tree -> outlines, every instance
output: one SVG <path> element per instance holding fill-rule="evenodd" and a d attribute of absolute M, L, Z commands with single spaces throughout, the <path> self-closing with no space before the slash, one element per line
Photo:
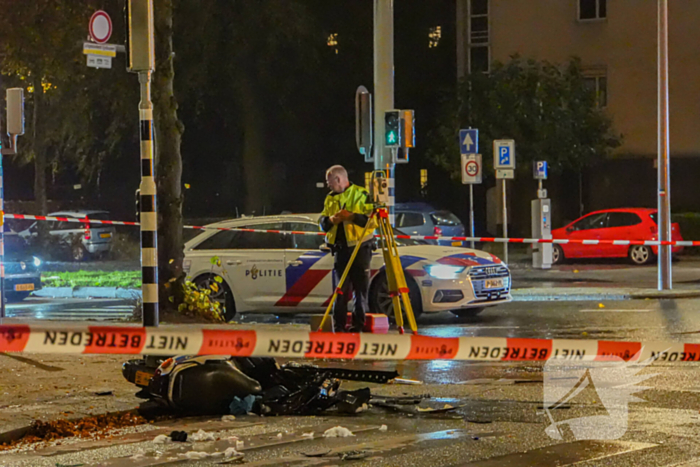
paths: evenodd
<path fill-rule="evenodd" d="M 184 126 L 177 116 L 177 102 L 174 92 L 174 87 L 173 16 L 173 0 L 156 0 L 154 5 L 155 25 L 156 70 L 153 76 L 152 92 L 154 107 L 154 121 L 156 137 L 155 171 L 158 196 L 159 224 L 158 228 L 159 260 L 160 303 L 169 306 L 169 289 L 178 295 L 184 278 L 182 266 L 183 259 L 182 214 L 183 197 L 181 188 L 182 168 L 181 142 Z M 163 284 L 171 284 L 167 289 Z"/>
<path fill-rule="evenodd" d="M 614 135 L 611 120 L 597 104 L 598 97 L 587 85 L 578 59 L 573 59 L 565 66 L 531 60 L 525 61 L 515 55 L 508 64 L 494 63 L 489 74 L 477 73 L 469 75 L 458 85 L 456 95 L 448 95 L 444 103 L 443 115 L 430 137 L 429 157 L 437 164 L 450 171 L 455 180 L 461 176 L 458 140 L 459 128 L 479 128 L 480 149 L 486 166 L 493 165 L 492 143 L 494 139 L 515 139 L 519 171 L 531 171 L 531 160 L 546 160 L 554 173 L 566 168 L 578 170 L 607 155 L 620 144 L 620 136 Z"/>

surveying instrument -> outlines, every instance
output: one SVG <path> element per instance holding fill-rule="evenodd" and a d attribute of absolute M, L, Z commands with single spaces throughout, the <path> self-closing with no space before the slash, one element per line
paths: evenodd
<path fill-rule="evenodd" d="M 409 291 L 401 264 L 396 241 L 390 221 L 387 206 L 389 195 L 387 176 L 385 171 L 380 170 L 372 173 L 371 195 L 374 207 L 369 219 L 361 235 L 361 239 L 365 238 L 374 218 L 377 222 L 380 238 L 380 243 L 384 260 L 389 295 L 392 301 L 396 323 L 400 333 L 404 334 L 404 324 L 403 313 L 404 311 L 413 334 L 417 334 L 417 327 L 409 295 Z M 347 277 L 363 241 L 359 241 L 355 247 L 348 263 L 335 289 L 318 330 L 322 330 L 338 296 Z"/>

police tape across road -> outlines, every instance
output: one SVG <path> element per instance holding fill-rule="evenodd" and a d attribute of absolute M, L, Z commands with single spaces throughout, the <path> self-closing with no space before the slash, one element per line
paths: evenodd
<path fill-rule="evenodd" d="M 427 240 L 439 240 L 457 242 L 504 243 L 535 244 L 541 244 L 545 243 L 556 244 L 612 245 L 634 245 L 657 246 L 665 245 L 689 247 L 700 246 L 700 241 L 619 240 L 583 239 L 545 239 L 521 238 L 473 237 L 464 237 L 405 235 L 394 235 L 398 239 Z M 51 216 L 38 216 L 22 214 L 7 214 L 3 216 L 8 219 L 69 222 L 84 224 L 122 225 L 129 226 L 140 226 L 138 222 L 115 221 L 105 220 L 95 220 L 87 218 L 61 217 Z M 205 230 L 234 231 L 257 233 L 270 233 L 321 236 L 326 234 L 322 232 L 294 231 L 253 229 L 245 228 L 233 228 L 209 226 L 191 226 L 185 225 L 185 229 Z M 376 239 L 381 236 L 375 235 Z"/>
<path fill-rule="evenodd" d="M 208 329 L 191 329 L 181 330 L 144 327 L 90 326 L 69 327 L 15 325 L 0 325 L 0 352 L 18 352 L 56 354 L 143 354 L 155 356 L 194 355 L 221 355 L 266 357 L 374 360 L 439 360 L 491 361 L 608 360 L 617 357 L 627 361 L 642 361 L 648 359 L 665 362 L 681 361 L 688 362 L 700 362 L 700 344 L 669 342 L 635 342 L 591 340 L 474 337 L 447 338 L 418 335 L 383 334 L 355 334 L 293 331 L 271 331 Z"/>

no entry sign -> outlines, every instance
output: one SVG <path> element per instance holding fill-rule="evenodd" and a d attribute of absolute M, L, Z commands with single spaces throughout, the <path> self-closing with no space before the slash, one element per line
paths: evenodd
<path fill-rule="evenodd" d="M 104 43 L 108 41 L 112 33 L 112 22 L 110 17 L 104 10 L 98 10 L 91 16 L 89 24 L 89 33 L 91 38 L 98 43 Z"/>

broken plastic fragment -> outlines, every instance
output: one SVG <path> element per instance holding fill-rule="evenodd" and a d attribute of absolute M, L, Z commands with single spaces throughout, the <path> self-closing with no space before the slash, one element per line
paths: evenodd
<path fill-rule="evenodd" d="M 172 441 L 171 438 L 166 435 L 162 434 L 157 436 L 153 439 L 153 443 L 160 444 L 164 444 L 168 443 Z"/>
<path fill-rule="evenodd" d="M 279 433 L 275 436 L 279 439 L 281 439 L 283 436 L 283 434 L 281 433 Z"/>
<path fill-rule="evenodd" d="M 386 432 L 388 429 L 387 425 L 381 425 L 381 428 L 380 426 L 379 431 L 384 432 Z"/>
<path fill-rule="evenodd" d="M 213 433 L 207 432 L 201 429 L 196 433 L 189 436 L 190 440 L 195 442 L 210 441 L 215 441 L 216 439 Z"/>
<path fill-rule="evenodd" d="M 301 436 L 302 439 L 314 439 L 314 432 L 311 432 L 307 433 L 303 433 Z"/>
<path fill-rule="evenodd" d="M 395 378 L 392 380 L 394 384 L 416 385 L 421 385 L 425 384 L 422 381 L 409 379 L 401 378 Z"/>
<path fill-rule="evenodd" d="M 192 460 L 203 459 L 209 457 L 209 453 L 203 452 L 191 451 L 184 454 L 184 457 L 188 459 L 194 459 Z"/>
<path fill-rule="evenodd" d="M 355 436 L 350 430 L 344 427 L 336 426 L 325 431 L 323 435 L 324 438 L 339 437 L 350 437 Z"/>
<path fill-rule="evenodd" d="M 232 415 L 223 415 L 221 419 L 222 422 L 230 422 L 234 421 L 236 417 Z"/>
<path fill-rule="evenodd" d="M 244 441 L 240 440 L 238 440 L 237 442 L 236 440 L 236 444 L 235 448 L 239 450 L 244 448 Z"/>
<path fill-rule="evenodd" d="M 237 451 L 236 448 L 230 447 L 223 453 L 225 458 L 228 459 L 240 457 L 243 457 L 244 454 Z"/>
<path fill-rule="evenodd" d="M 141 453 L 137 454 L 136 454 L 130 457 L 130 460 L 140 460 L 145 459 L 145 455 Z"/>

